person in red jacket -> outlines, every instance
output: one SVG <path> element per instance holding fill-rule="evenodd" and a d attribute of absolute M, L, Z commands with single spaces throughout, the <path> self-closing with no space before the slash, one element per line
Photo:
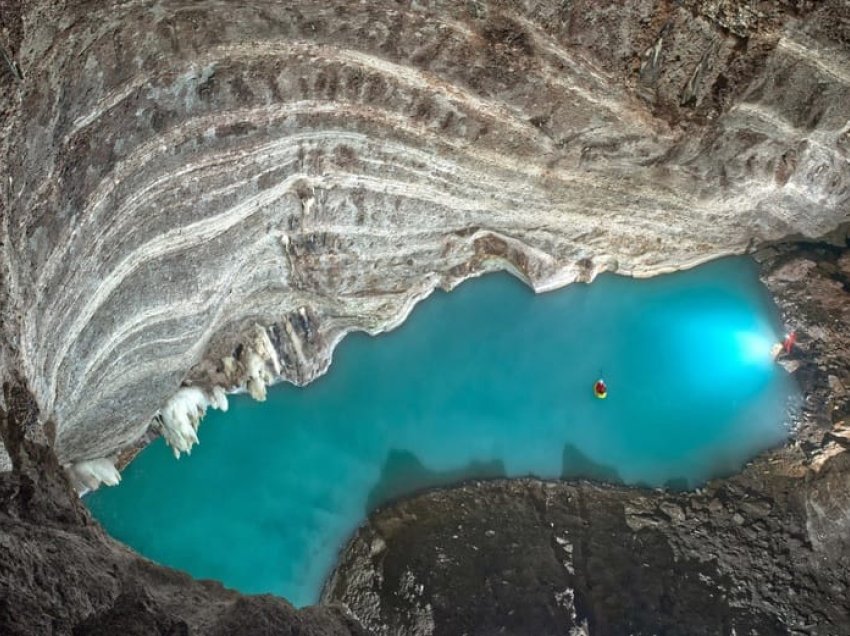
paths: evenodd
<path fill-rule="evenodd" d="M 602 399 L 607 398 L 607 386 L 604 381 L 600 378 L 594 385 L 594 393 L 597 398 Z"/>
<path fill-rule="evenodd" d="M 786 354 L 790 354 L 796 342 L 796 331 L 792 329 L 786 336 L 783 342 L 783 347 Z"/>

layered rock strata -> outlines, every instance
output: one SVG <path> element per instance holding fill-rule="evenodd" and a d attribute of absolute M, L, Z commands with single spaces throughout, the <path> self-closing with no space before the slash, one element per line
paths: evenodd
<path fill-rule="evenodd" d="M 763 249 L 764 278 L 800 339 L 794 355 L 781 360 L 799 379 L 805 400 L 792 443 L 756 458 L 742 473 L 685 494 L 585 483 L 547 483 L 530 480 L 479 482 L 415 497 L 375 513 L 351 541 L 326 588 L 324 599 L 346 603 L 370 631 L 377 634 L 689 634 L 809 634 L 834 635 L 850 633 L 850 435 L 850 297 L 850 251 L 830 246 L 800 246 Z"/>
<path fill-rule="evenodd" d="M 192 448 L 204 407 L 225 405 L 219 390 L 248 390 L 260 398 L 269 380 L 305 384 L 327 369 L 335 343 L 350 330 L 381 331 L 396 325 L 429 291 L 493 269 L 509 269 L 541 291 L 611 270 L 636 277 L 676 269 L 793 234 L 817 237 L 847 220 L 850 195 L 850 61 L 847 2 L 618 1 L 492 0 L 415 2 L 147 0 L 31 0 L 3 5 L 0 33 L 0 182 L 2 278 L 0 373 L 20 372 L 35 397 L 43 422 L 55 422 L 55 451 L 81 488 L 117 478 L 111 466 L 154 430 L 163 433 L 178 453 Z"/>
<path fill-rule="evenodd" d="M 848 220 L 850 132 L 850 9 L 846 0 L 762 2 L 726 0 L 432 0 L 424 2 L 149 0 L 9 0 L 0 2 L 0 356 L 2 435 L 0 490 L 0 630 L 4 633 L 357 633 L 360 628 L 338 608 L 295 611 L 280 599 L 244 597 L 147 562 L 106 537 L 74 497 L 60 464 L 78 491 L 119 480 L 116 468 L 153 435 L 162 433 L 178 454 L 192 449 L 205 408 L 226 408 L 225 391 L 245 390 L 261 400 L 270 381 L 309 382 L 326 369 L 335 343 L 352 329 L 376 333 L 396 325 L 429 291 L 493 269 L 507 268 L 541 291 L 610 270 L 640 276 L 676 269 L 792 235 L 819 236 Z M 796 444 L 761 458 L 741 475 L 691 496 L 585 485 L 489 484 L 433 495 L 378 514 L 353 543 L 330 589 L 376 631 L 472 631 L 523 619 L 521 632 L 681 630 L 840 633 L 847 631 L 847 439 L 846 258 L 828 251 L 791 262 L 783 251 L 759 253 L 777 274 L 768 282 L 800 326 L 802 358 L 785 360 L 808 390 Z M 473 597 L 462 564 L 472 564 L 490 588 Z M 536 548 L 530 559 L 507 542 L 511 536 Z M 706 625 L 682 622 L 685 612 L 699 612 Z"/>

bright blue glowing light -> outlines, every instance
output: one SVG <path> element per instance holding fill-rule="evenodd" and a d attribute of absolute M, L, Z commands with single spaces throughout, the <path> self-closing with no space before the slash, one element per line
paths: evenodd
<path fill-rule="evenodd" d="M 773 364 L 772 348 L 778 340 L 762 332 L 746 331 L 739 331 L 734 333 L 734 337 L 737 346 L 740 359 L 747 364 L 764 366 Z"/>

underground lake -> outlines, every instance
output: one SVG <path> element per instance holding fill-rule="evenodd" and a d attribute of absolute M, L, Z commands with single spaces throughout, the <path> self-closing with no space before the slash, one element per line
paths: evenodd
<path fill-rule="evenodd" d="M 770 347 L 783 336 L 778 314 L 750 259 L 727 258 L 686 271 L 639 281 L 606 273 L 592 282 L 538 295 L 508 274 L 492 274 L 463 284 L 451 293 L 437 292 L 418 306 L 400 328 L 377 337 L 352 333 L 341 342 L 328 373 L 304 389 L 282 384 L 270 389 L 267 402 L 257 403 L 244 395 L 232 396 L 229 413 L 209 412 L 200 429 L 201 444 L 177 462 L 162 439 L 150 444 L 125 471 L 119 488 L 102 488 L 84 499 L 97 519 L 115 536 L 151 559 L 250 593 L 270 592 L 285 597 L 298 606 L 315 602 L 342 546 L 372 509 L 397 497 L 425 488 L 476 478 L 532 475 L 544 478 L 583 477 L 641 485 L 686 488 L 739 469 L 750 457 L 787 439 L 789 413 L 800 401 L 793 379 L 771 359 Z M 594 384 L 601 376 L 609 387 L 606 400 L 594 396 Z"/>

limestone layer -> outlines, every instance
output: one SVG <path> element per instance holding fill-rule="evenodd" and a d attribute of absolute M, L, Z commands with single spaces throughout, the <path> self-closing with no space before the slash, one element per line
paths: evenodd
<path fill-rule="evenodd" d="M 104 462 L 141 439 L 153 421 L 179 451 L 191 447 L 204 406 L 227 404 L 213 387 L 246 388 L 259 397 L 272 379 L 304 384 L 326 370 L 334 344 L 349 330 L 379 332 L 396 324 L 427 293 L 489 270 L 507 268 L 541 291 L 611 270 L 640 277 L 679 268 L 790 235 L 820 236 L 847 220 L 850 197 L 850 5 L 843 0 L 825 2 L 462 0 L 416 2 L 148 0 L 62 2 L 33 0 L 4 7 L 0 29 L 0 204 L 2 211 L 2 339 L 0 371 L 18 370 L 31 388 L 60 458 L 82 484 L 117 478 Z M 196 386 L 199 392 L 176 394 L 181 385 Z"/>

